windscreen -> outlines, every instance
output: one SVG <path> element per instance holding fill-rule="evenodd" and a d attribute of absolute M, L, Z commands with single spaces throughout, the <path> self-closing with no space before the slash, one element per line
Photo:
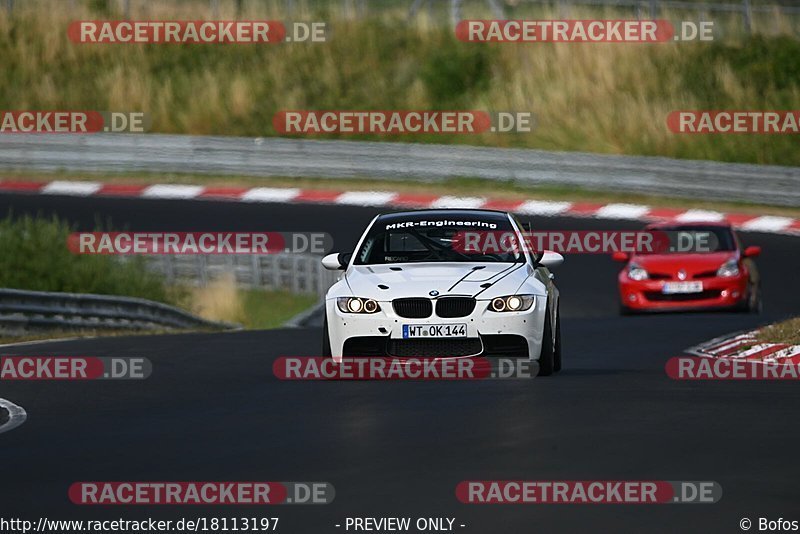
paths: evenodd
<path fill-rule="evenodd" d="M 524 261 L 524 255 L 518 250 L 497 250 L 490 253 L 465 251 L 458 243 L 463 243 L 464 236 L 470 233 L 501 232 L 514 232 L 513 228 L 508 220 L 460 219 L 428 219 L 376 221 L 357 253 L 355 261 L 356 265 L 432 262 L 492 262 L 515 263 Z"/>
<path fill-rule="evenodd" d="M 729 252 L 737 249 L 736 239 L 730 228 L 724 226 L 704 225 L 675 225 L 677 226 L 661 227 L 651 229 L 659 238 L 667 241 L 668 246 L 660 246 L 650 254 L 675 254 Z M 639 254 L 647 254 L 646 251 Z"/>

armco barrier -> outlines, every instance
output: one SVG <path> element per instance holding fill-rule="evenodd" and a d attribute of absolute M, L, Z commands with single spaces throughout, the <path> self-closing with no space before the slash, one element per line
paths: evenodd
<path fill-rule="evenodd" d="M 0 289 L 0 332 L 12 335 L 37 331 L 56 330 L 142 330 L 165 329 L 238 329 L 239 325 L 209 321 L 168 305 L 138 298 L 85 294 L 31 291 L 12 289 Z"/>
<path fill-rule="evenodd" d="M 339 178 L 367 178 L 393 180 L 432 180 L 457 177 L 473 177 L 535 185 L 573 186 L 587 189 L 667 195 L 677 197 L 743 201 L 788 206 L 800 206 L 800 167 L 789 167 L 582 153 L 405 143 L 309 140 L 302 139 L 213 137 L 147 134 L 46 135 L 17 134 L 0 136 L 0 170 L 95 172 L 140 172 L 267 176 Z"/>
<path fill-rule="evenodd" d="M 237 286 L 243 287 L 278 290 L 285 290 L 295 294 L 314 294 L 322 298 L 328 289 L 340 276 L 341 272 L 326 270 L 322 265 L 320 256 L 300 254 L 272 254 L 266 255 L 171 255 L 149 256 L 146 261 L 149 269 L 162 275 L 169 285 L 177 283 L 199 286 L 205 286 L 226 276 L 232 276 Z"/>

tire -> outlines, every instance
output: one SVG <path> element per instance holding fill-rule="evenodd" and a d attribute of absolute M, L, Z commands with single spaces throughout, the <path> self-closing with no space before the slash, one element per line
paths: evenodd
<path fill-rule="evenodd" d="M 631 309 L 620 303 L 619 308 L 619 315 L 624 316 L 628 316 L 633 315 L 633 311 Z"/>
<path fill-rule="evenodd" d="M 549 303 L 548 304 L 545 317 L 543 337 L 540 357 L 539 360 L 539 371 L 537 376 L 549 376 L 553 374 L 555 365 L 555 357 L 553 343 L 553 335 L 550 316 Z"/>
<path fill-rule="evenodd" d="M 559 373 L 562 368 L 562 349 L 561 338 L 560 315 L 560 307 L 557 307 L 556 324 L 555 340 L 554 361 L 554 371 Z"/>
<path fill-rule="evenodd" d="M 324 319 L 323 326 L 322 349 L 322 356 L 328 358 L 332 357 L 330 341 L 328 323 L 326 314 Z"/>
<path fill-rule="evenodd" d="M 754 314 L 760 314 L 763 308 L 763 304 L 760 287 L 759 285 L 756 285 L 751 288 L 751 292 L 748 298 L 747 305 L 747 312 Z"/>

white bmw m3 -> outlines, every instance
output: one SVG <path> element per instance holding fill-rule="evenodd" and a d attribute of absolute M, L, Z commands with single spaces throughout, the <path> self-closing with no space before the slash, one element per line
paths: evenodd
<path fill-rule="evenodd" d="M 343 275 L 326 294 L 323 342 L 323 354 L 339 362 L 344 357 L 371 356 L 410 358 L 453 358 L 482 356 L 525 357 L 539 362 L 539 376 L 549 375 L 561 368 L 559 293 L 549 271 L 563 262 L 563 256 L 552 252 L 533 252 L 522 246 L 465 247 L 464 242 L 489 242 L 483 237 L 512 236 L 513 243 L 524 243 L 524 226 L 513 214 L 497 211 L 466 209 L 442 209 L 413 211 L 380 215 L 373 219 L 360 239 L 354 253 L 329 254 L 322 261 L 325 268 L 344 270 Z"/>

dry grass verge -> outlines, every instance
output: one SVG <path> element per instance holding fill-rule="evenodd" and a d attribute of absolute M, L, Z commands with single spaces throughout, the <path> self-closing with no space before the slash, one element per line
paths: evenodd
<path fill-rule="evenodd" d="M 793 345 L 800 345 L 800 317 L 796 317 L 785 321 L 768 326 L 762 329 L 757 336 L 758 343 L 781 343 Z"/>

